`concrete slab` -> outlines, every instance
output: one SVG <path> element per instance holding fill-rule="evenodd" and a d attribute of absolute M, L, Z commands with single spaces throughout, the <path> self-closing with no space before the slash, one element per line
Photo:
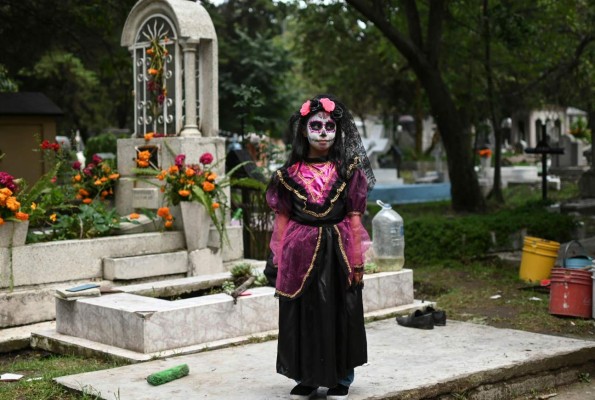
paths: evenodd
<path fill-rule="evenodd" d="M 277 330 L 266 331 L 237 337 L 167 350 L 149 353 L 142 353 L 100 343 L 86 339 L 59 333 L 55 329 L 38 329 L 31 333 L 31 347 L 41 349 L 60 354 L 74 354 L 100 358 L 121 360 L 133 363 L 166 358 L 233 346 L 277 338 Z M 417 300 L 410 304 L 365 313 L 365 317 L 368 322 L 389 318 L 393 318 L 397 315 L 406 314 L 414 310 L 430 305 L 435 306 L 435 302 L 422 302 Z"/>
<path fill-rule="evenodd" d="M 0 329 L 0 354 L 3 353 L 24 349 L 30 346 L 31 331 L 55 329 L 55 321 L 50 321 L 11 328 Z"/>
<path fill-rule="evenodd" d="M 188 254 L 185 250 L 175 252 L 167 252 L 155 254 L 123 257 L 107 257 L 103 259 L 103 278 L 109 280 L 131 280 L 159 276 L 186 273 L 188 269 Z"/>
<path fill-rule="evenodd" d="M 555 386 L 577 380 L 577 370 L 593 373 L 595 356 L 595 342 L 525 332 L 452 321 L 445 326 L 426 331 L 401 327 L 392 319 L 367 324 L 369 363 L 356 369 L 356 380 L 350 392 L 350 400 L 377 399 L 411 399 L 434 398 L 451 393 L 464 393 L 466 399 L 504 399 L 546 387 L 546 381 Z M 294 382 L 275 373 L 276 341 L 252 344 L 149 362 L 113 369 L 56 378 L 58 383 L 74 390 L 92 394 L 104 399 L 116 398 L 141 400 L 166 399 L 170 400 L 208 398 L 222 400 L 241 398 L 245 400 L 286 399 Z M 145 379 L 149 374 L 184 363 L 188 364 L 191 375 L 157 387 L 150 386 Z M 323 398 L 325 390 L 321 387 L 316 398 Z"/>

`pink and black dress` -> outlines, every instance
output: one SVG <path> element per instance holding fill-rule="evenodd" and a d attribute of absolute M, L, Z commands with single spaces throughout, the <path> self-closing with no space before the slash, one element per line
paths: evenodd
<path fill-rule="evenodd" d="M 370 239 L 362 224 L 351 221 L 350 214 L 363 214 L 366 207 L 367 185 L 366 178 L 355 162 L 347 166 L 345 179 L 339 176 L 337 164 L 321 159 L 308 159 L 277 171 L 267 193 L 267 201 L 277 215 L 271 242 L 274 264 L 277 268 L 276 293 L 280 301 L 277 372 L 308 386 L 334 387 L 352 369 L 367 362 L 367 350 L 362 301 L 362 285 L 353 284 L 353 266 L 363 264 L 364 243 Z"/>

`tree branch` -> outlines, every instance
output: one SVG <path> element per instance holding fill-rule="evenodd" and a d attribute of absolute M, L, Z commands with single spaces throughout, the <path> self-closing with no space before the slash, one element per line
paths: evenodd
<path fill-rule="evenodd" d="M 442 26 L 446 11 L 445 2 L 444 0 L 433 0 L 430 2 L 429 19 L 427 37 L 427 56 L 431 65 L 435 65 L 439 57 L 439 51 L 442 32 Z"/>
<path fill-rule="evenodd" d="M 346 0 L 346 2 L 359 12 L 377 27 L 382 33 L 410 63 L 412 67 L 421 65 L 428 62 L 423 56 L 421 49 L 398 30 L 385 18 L 385 16 L 377 12 L 375 8 L 364 0 Z"/>
<path fill-rule="evenodd" d="M 419 49 L 423 49 L 423 44 L 422 29 L 421 31 L 419 12 L 415 0 L 406 0 L 404 3 L 404 7 L 407 19 L 408 25 L 408 29 L 411 40 Z"/>

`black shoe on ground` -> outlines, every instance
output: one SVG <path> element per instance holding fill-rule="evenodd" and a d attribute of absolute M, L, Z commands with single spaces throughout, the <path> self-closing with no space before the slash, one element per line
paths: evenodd
<path fill-rule="evenodd" d="M 446 312 L 443 310 L 435 310 L 433 307 L 429 306 L 425 308 L 424 313 L 427 314 L 431 314 L 434 322 L 435 327 L 436 326 L 445 326 L 446 324 Z"/>
<path fill-rule="evenodd" d="M 417 310 L 407 316 L 403 317 L 397 317 L 396 320 L 399 325 L 406 327 L 429 330 L 434 328 L 434 322 L 433 317 L 431 313 L 425 313 L 420 310 Z"/>
<path fill-rule="evenodd" d="M 327 391 L 327 400 L 347 400 L 348 398 L 349 387 L 339 384 L 336 387 L 332 388 Z"/>
<path fill-rule="evenodd" d="M 293 400 L 308 400 L 310 399 L 312 395 L 316 394 L 318 387 L 311 387 L 300 384 L 299 384 L 293 388 L 290 393 L 290 399 Z"/>

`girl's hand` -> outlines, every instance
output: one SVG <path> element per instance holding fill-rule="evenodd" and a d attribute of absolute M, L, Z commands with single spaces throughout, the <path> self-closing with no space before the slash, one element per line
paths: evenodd
<path fill-rule="evenodd" d="M 364 273 L 364 266 L 362 265 L 357 265 L 353 267 L 354 271 L 354 283 L 356 286 L 361 284 L 363 279 Z"/>

